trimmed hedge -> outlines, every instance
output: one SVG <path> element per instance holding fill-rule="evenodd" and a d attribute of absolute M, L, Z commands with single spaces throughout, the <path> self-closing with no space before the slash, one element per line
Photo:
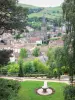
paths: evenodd
<path fill-rule="evenodd" d="M 43 77 L 47 75 L 45 74 L 25 74 L 25 77 L 36 77 L 34 78 L 39 77 Z"/>

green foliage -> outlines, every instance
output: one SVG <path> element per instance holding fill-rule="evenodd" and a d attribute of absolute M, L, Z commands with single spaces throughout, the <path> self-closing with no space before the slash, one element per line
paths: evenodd
<path fill-rule="evenodd" d="M 50 38 L 50 40 L 55 41 L 55 40 L 59 40 L 59 38 L 57 37 L 53 38 Z"/>
<path fill-rule="evenodd" d="M 66 65 L 65 64 L 65 53 L 63 48 L 59 47 L 55 49 L 55 53 L 54 56 L 56 63 L 58 75 L 58 76 L 60 80 L 60 76 L 62 73 L 62 68 L 61 70 L 62 66 Z"/>
<path fill-rule="evenodd" d="M 58 33 L 58 37 L 60 37 L 62 34 L 63 33 Z"/>
<path fill-rule="evenodd" d="M 67 86 L 66 88 L 65 86 L 64 93 L 64 100 L 75 100 L 75 86 Z"/>
<path fill-rule="evenodd" d="M 48 66 L 47 66 L 37 59 L 34 59 L 33 64 L 34 64 L 35 72 L 36 73 L 46 74 L 48 70 Z"/>
<path fill-rule="evenodd" d="M 68 74 L 69 70 L 69 67 L 63 66 L 62 65 L 61 71 L 62 69 L 62 74 Z"/>
<path fill-rule="evenodd" d="M 47 75 L 45 74 L 25 74 L 25 77 L 33 77 L 37 78 L 38 77 L 43 77 Z"/>
<path fill-rule="evenodd" d="M 50 49 L 52 48 L 49 49 L 47 54 L 48 58 L 47 64 L 50 66 L 49 71 L 48 77 L 51 76 L 49 77 L 54 77 L 52 76 L 57 77 L 57 75 L 60 80 L 60 75 L 64 74 L 66 70 L 68 73 L 68 67 L 66 67 L 64 70 L 63 66 L 67 66 L 66 62 L 67 63 L 64 49 L 63 47 L 58 47 L 56 48 Z"/>
<path fill-rule="evenodd" d="M 0 50 L 0 65 L 7 65 L 10 60 L 11 54 L 14 52 L 11 50 Z"/>
<path fill-rule="evenodd" d="M 24 62 L 24 60 L 20 59 L 19 59 L 18 63 L 9 63 L 7 66 L 3 67 L 0 68 L 0 74 L 3 75 L 16 76 L 22 77 L 27 74 L 47 74 L 47 73 L 49 69 L 50 68 L 37 59 L 35 59 L 32 61 Z"/>
<path fill-rule="evenodd" d="M 7 65 L 8 73 L 8 75 L 14 75 L 18 73 L 19 69 L 19 65 L 16 63 L 11 63 Z"/>
<path fill-rule="evenodd" d="M 58 69 L 56 68 L 54 69 L 53 70 L 53 75 L 56 79 L 58 76 Z"/>
<path fill-rule="evenodd" d="M 66 54 L 66 59 L 67 57 L 66 61 L 67 59 L 67 64 L 69 68 L 69 75 L 71 78 L 71 82 L 73 82 L 73 77 L 75 73 L 75 0 L 70 0 L 72 1 L 68 0 L 65 0 L 62 7 L 63 8 L 63 12 L 64 18 L 66 22 L 66 34 L 64 40 L 64 47 Z"/>
<path fill-rule="evenodd" d="M 41 62 L 37 59 L 35 59 L 32 61 L 26 62 L 23 64 L 24 74 L 46 74 L 48 70 L 48 67 Z"/>
<path fill-rule="evenodd" d="M 24 76 L 23 67 L 23 60 L 21 58 L 18 62 L 19 66 L 19 70 L 18 75 L 19 77 L 23 77 Z"/>
<path fill-rule="evenodd" d="M 24 8 L 16 5 L 18 2 L 18 0 L 1 0 L 3 1 L 0 0 L 0 13 L 1 11 L 0 16 L 0 28 L 3 28 L 3 30 L 0 34 L 3 34 L 4 30 L 12 29 L 16 29 L 20 30 L 25 28 L 27 20 L 27 12 L 28 12 L 27 8 Z"/>
<path fill-rule="evenodd" d="M 38 57 L 40 53 L 40 49 L 36 47 L 33 51 L 33 55 L 36 57 Z"/>
<path fill-rule="evenodd" d="M 35 71 L 35 69 L 32 61 L 30 61 L 25 63 L 24 62 L 23 69 L 24 67 L 24 71 L 25 75 L 27 73 L 34 73 Z"/>
<path fill-rule="evenodd" d="M 20 51 L 20 58 L 24 58 L 28 57 L 27 50 L 24 48 L 23 47 Z"/>
<path fill-rule="evenodd" d="M 0 79 L 0 100 L 13 100 L 13 98 L 17 96 L 18 91 L 20 87 L 20 86 L 19 82 L 11 80 Z"/>
<path fill-rule="evenodd" d="M 23 38 L 23 35 L 21 34 L 15 34 L 14 38 L 17 39 Z"/>
<path fill-rule="evenodd" d="M 7 75 L 8 69 L 7 71 L 7 66 L 3 66 L 5 67 L 1 67 L 0 70 L 0 74 L 3 75 Z"/>

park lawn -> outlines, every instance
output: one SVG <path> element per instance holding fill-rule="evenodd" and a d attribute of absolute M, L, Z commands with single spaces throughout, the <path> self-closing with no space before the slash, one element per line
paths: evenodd
<path fill-rule="evenodd" d="M 54 89 L 55 91 L 55 93 L 51 95 L 45 96 L 43 96 L 36 94 L 36 89 L 42 86 L 43 86 L 43 82 L 35 81 L 24 81 L 26 82 L 21 82 L 21 89 L 19 90 L 18 97 L 17 96 L 16 100 L 64 100 L 63 92 L 64 88 L 67 84 L 63 83 L 62 83 L 48 82 L 48 86 Z"/>

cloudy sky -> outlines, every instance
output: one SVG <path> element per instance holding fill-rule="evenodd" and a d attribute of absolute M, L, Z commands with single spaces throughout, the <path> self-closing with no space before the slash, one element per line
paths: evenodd
<path fill-rule="evenodd" d="M 32 5 L 42 7 L 48 7 L 52 6 L 52 7 L 56 6 L 60 6 L 63 2 L 65 0 L 19 0 L 20 4 L 21 3 Z"/>

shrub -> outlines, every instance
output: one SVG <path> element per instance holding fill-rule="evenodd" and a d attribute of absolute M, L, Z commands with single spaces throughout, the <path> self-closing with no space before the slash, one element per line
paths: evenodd
<path fill-rule="evenodd" d="M 21 58 L 18 63 L 19 63 L 19 70 L 18 75 L 19 77 L 23 77 L 24 76 L 23 69 L 23 60 Z"/>
<path fill-rule="evenodd" d="M 0 74 L 3 75 L 7 75 L 7 70 L 8 72 L 7 67 L 1 67 L 0 70 Z"/>
<path fill-rule="evenodd" d="M 16 63 L 10 63 L 7 67 L 8 71 L 8 75 L 13 75 L 17 73 L 18 73 L 19 69 L 19 65 Z"/>
<path fill-rule="evenodd" d="M 11 100 L 12 98 L 17 96 L 18 91 L 20 87 L 20 86 L 19 82 L 11 80 L 0 79 L 0 100 Z"/>
<path fill-rule="evenodd" d="M 36 73 L 41 74 L 46 74 L 48 70 L 48 66 L 47 66 L 41 62 L 37 59 L 32 60 L 34 61 L 25 62 L 23 65 L 24 74 L 38 74 Z"/>
<path fill-rule="evenodd" d="M 65 86 L 64 93 L 64 100 L 75 100 L 75 86 L 67 86 L 66 88 Z"/>
<path fill-rule="evenodd" d="M 56 79 L 58 75 L 57 71 L 57 68 L 53 69 L 53 75 Z"/>
<path fill-rule="evenodd" d="M 33 63 L 34 65 L 35 73 L 46 74 L 48 70 L 48 66 L 47 66 L 37 59 L 34 59 Z"/>
<path fill-rule="evenodd" d="M 40 49 L 36 47 L 33 51 L 33 56 L 38 57 L 40 53 Z"/>
<path fill-rule="evenodd" d="M 47 73 L 47 78 L 52 78 L 53 77 L 53 73 L 50 69 Z"/>
<path fill-rule="evenodd" d="M 35 71 L 34 64 L 33 66 L 33 61 L 29 61 L 29 62 L 24 63 L 23 68 L 24 68 L 24 72 L 25 74 L 28 73 L 34 73 Z"/>
<path fill-rule="evenodd" d="M 20 51 L 20 58 L 24 58 L 28 57 L 27 50 L 24 48 L 23 47 Z"/>
<path fill-rule="evenodd" d="M 38 77 L 43 77 L 47 75 L 45 74 L 25 74 L 25 77 L 33 77 L 37 78 Z"/>

